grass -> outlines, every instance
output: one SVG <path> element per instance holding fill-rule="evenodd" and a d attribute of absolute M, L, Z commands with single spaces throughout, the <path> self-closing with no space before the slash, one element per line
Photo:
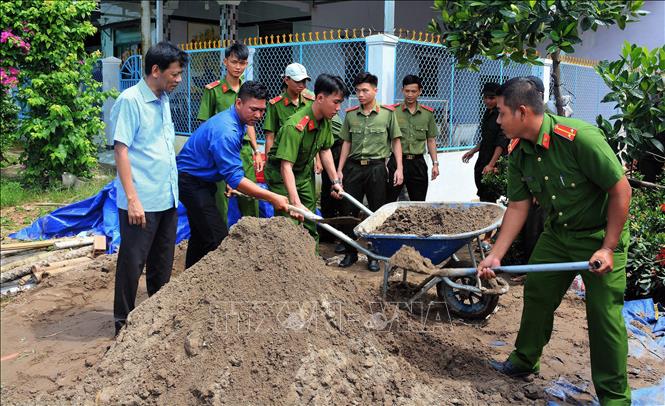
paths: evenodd
<path fill-rule="evenodd" d="M 51 186 L 45 189 L 38 188 L 34 187 L 30 188 L 25 187 L 17 180 L 4 176 L 0 180 L 0 208 L 16 207 L 19 211 L 21 206 L 27 203 L 50 203 L 67 204 L 82 200 L 95 194 L 105 185 L 113 179 L 113 175 L 104 171 L 98 170 L 92 179 L 84 181 L 80 187 L 67 189 L 61 186 Z"/>
<path fill-rule="evenodd" d="M 47 188 L 26 187 L 21 184 L 16 176 L 11 176 L 5 170 L 0 178 L 0 239 L 5 237 L 9 234 L 31 224 L 35 220 L 56 209 L 61 205 L 65 205 L 86 199 L 98 193 L 100 189 L 113 179 L 114 173 L 100 168 L 94 171 L 93 178 L 83 181 L 78 188 L 65 188 L 61 185 L 54 185 Z M 52 206 L 39 206 L 34 203 L 56 203 Z"/>

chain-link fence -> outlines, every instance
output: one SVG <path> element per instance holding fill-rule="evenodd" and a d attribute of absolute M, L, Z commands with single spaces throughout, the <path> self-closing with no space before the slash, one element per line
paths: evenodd
<path fill-rule="evenodd" d="M 422 77 L 423 89 L 420 102 L 433 108 L 440 135 L 437 139 L 438 149 L 446 151 L 467 149 L 477 144 L 480 138 L 480 122 L 485 108 L 480 97 L 483 84 L 490 82 L 502 83 L 513 77 L 533 75 L 544 79 L 544 67 L 494 61 L 483 58 L 479 72 L 455 68 L 455 59 L 442 45 L 399 38 L 396 47 L 394 85 L 395 102 L 402 102 L 402 79 L 407 73 Z M 267 86 L 270 99 L 282 92 L 282 75 L 286 66 L 294 61 L 303 64 L 313 79 L 322 73 L 338 75 L 344 80 L 352 94 L 344 103 L 343 108 L 357 104 L 352 83 L 354 77 L 368 67 L 366 38 L 345 39 L 260 45 L 250 46 L 250 62 L 245 73 L 245 79 L 257 80 Z M 177 135 L 190 135 L 201 123 L 197 117 L 205 85 L 225 76 L 223 48 L 188 50 L 190 62 L 183 73 L 183 82 L 170 94 L 173 119 Z M 615 113 L 612 104 L 599 102 L 609 90 L 592 67 L 561 63 L 562 94 L 572 96 L 573 117 L 580 118 L 593 124 L 598 114 L 608 117 Z M 120 85 L 123 90 L 138 82 L 142 75 L 141 55 L 133 55 L 122 65 Z M 263 139 L 262 125 L 257 123 L 257 139 Z M 308 82 L 308 88 L 313 91 L 313 82 Z"/>
<path fill-rule="evenodd" d="M 366 47 L 364 39 L 352 39 L 348 40 L 320 41 L 311 42 L 250 46 L 250 63 L 245 72 L 245 78 L 262 82 L 268 89 L 269 99 L 283 93 L 283 81 L 282 76 L 287 65 L 296 62 L 305 66 L 310 76 L 314 79 L 321 73 L 338 74 L 352 91 L 351 84 L 355 76 L 366 69 Z M 183 74 L 183 82 L 170 95 L 172 112 L 176 133 L 180 135 L 189 135 L 198 128 L 201 122 L 196 119 L 205 85 L 226 76 L 223 64 L 224 48 L 187 51 L 191 59 Z M 256 127 L 258 139 L 263 139 L 262 126 L 259 122 Z M 308 89 L 313 90 L 313 82 L 308 82 Z M 342 107 L 348 107 L 350 102 L 348 99 Z"/>
<path fill-rule="evenodd" d="M 455 68 L 455 59 L 442 45 L 400 39 L 397 45 L 396 54 L 395 93 L 396 101 L 403 101 L 401 90 L 403 77 L 411 73 L 422 78 L 423 88 L 419 101 L 433 108 L 440 135 L 437 139 L 437 146 L 442 150 L 450 150 L 467 149 L 478 143 L 480 138 L 480 123 L 484 110 L 481 93 L 484 84 L 490 82 L 502 83 L 511 77 L 531 75 L 542 77 L 543 69 L 537 66 L 514 64 L 505 65 L 501 62 L 484 59 L 479 71 L 461 70 Z"/>
<path fill-rule="evenodd" d="M 562 96 L 571 96 L 571 101 L 570 106 L 572 109 L 572 117 L 584 120 L 595 125 L 597 115 L 603 115 L 606 119 L 615 114 L 614 103 L 601 103 L 602 98 L 611 91 L 606 85 L 603 80 L 595 71 L 593 67 L 562 63 L 560 64 L 561 83 L 561 90 Z M 550 91 L 552 105 L 554 104 L 553 97 L 553 91 Z"/>

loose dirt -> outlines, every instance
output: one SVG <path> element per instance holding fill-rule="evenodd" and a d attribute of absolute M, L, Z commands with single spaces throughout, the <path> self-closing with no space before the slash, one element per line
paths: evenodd
<path fill-rule="evenodd" d="M 325 266 L 314 253 L 314 243 L 304 230 L 285 219 L 258 220 L 249 218 L 238 223 L 221 246 L 190 269 L 175 276 L 157 295 L 144 300 L 130 316 L 127 328 L 113 341 L 112 307 L 114 259 L 111 255 L 95 268 L 60 275 L 9 303 L 2 311 L 2 355 L 21 354 L 2 362 L 2 404 L 380 404 L 545 404 L 544 387 L 561 376 L 574 383 L 590 382 L 584 303 L 573 294 L 567 295 L 557 312 L 553 337 L 543 355 L 540 375 L 529 381 L 509 379 L 496 373 L 485 364 L 488 359 L 505 359 L 510 351 L 519 325 L 522 289 L 518 285 L 501 298 L 498 311 L 485 321 L 473 323 L 451 318 L 436 297 L 428 294 L 417 312 L 402 311 L 396 303 L 416 290 L 417 277 L 402 285 L 398 274 L 391 283 L 389 302 L 379 300 L 379 275 L 364 271 L 361 264 L 345 270 Z M 632 388 L 657 384 L 665 369 L 657 360 L 628 359 Z M 182 246 L 176 255 L 181 270 L 184 253 Z M 320 248 L 324 256 L 332 253 L 332 245 Z"/>
<path fill-rule="evenodd" d="M 436 234 L 458 234 L 481 229 L 491 225 L 500 214 L 500 209 L 494 206 L 488 206 L 484 205 L 465 209 L 445 207 L 439 208 L 432 207 L 412 206 L 400 207 L 377 228 L 374 232 L 388 234 L 413 234 L 421 236 L 428 236 Z"/>

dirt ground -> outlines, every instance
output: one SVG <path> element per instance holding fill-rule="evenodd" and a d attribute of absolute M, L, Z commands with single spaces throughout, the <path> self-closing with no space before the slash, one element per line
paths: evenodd
<path fill-rule="evenodd" d="M 511 380 L 489 369 L 487 359 L 505 359 L 512 348 L 521 315 L 522 287 L 513 283 L 509 293 L 501 297 L 497 311 L 487 319 L 476 323 L 449 317 L 433 291 L 413 313 L 393 305 L 412 290 L 422 277 L 410 273 L 408 285 L 399 285 L 399 274 L 394 278 L 388 303 L 380 301 L 381 273 L 370 273 L 362 261 L 347 269 L 325 265 L 311 253 L 312 244 L 302 230 L 292 230 L 284 218 L 275 223 L 246 226 L 190 270 L 183 272 L 186 244 L 177 247 L 173 281 L 148 301 L 142 279 L 137 302 L 142 302 L 117 340 L 113 338 L 112 308 L 115 256 L 102 256 L 85 269 L 54 276 L 37 287 L 3 304 L 1 316 L 1 393 L 4 404 L 98 403 L 163 404 L 311 403 L 316 404 L 544 404 L 549 397 L 543 390 L 560 376 L 575 384 L 588 384 L 591 393 L 588 344 L 584 302 L 573 293 L 568 294 L 557 311 L 552 341 L 544 351 L 540 375 L 528 380 Z M 630 386 L 636 388 L 654 385 L 665 375 L 665 366 L 656 359 L 629 359 Z M 238 324 L 222 330 L 217 323 L 221 314 L 233 314 Z M 321 244 L 320 253 L 327 258 L 335 256 L 332 244 Z M 462 261 L 468 260 L 465 248 L 458 253 Z M 250 249 L 260 243 L 267 249 Z"/>

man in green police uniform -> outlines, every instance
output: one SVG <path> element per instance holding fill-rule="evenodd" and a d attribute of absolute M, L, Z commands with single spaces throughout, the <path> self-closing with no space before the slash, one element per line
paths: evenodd
<path fill-rule="evenodd" d="M 404 96 L 404 102 L 394 105 L 397 119 L 401 132 L 402 160 L 404 168 L 404 181 L 402 185 L 388 186 L 387 195 L 387 202 L 393 202 L 397 200 L 404 186 L 406 186 L 410 201 L 425 201 L 427 193 L 429 180 L 427 166 L 423 155 L 426 144 L 433 165 L 432 169 L 431 180 L 435 180 L 439 174 L 439 164 L 437 159 L 436 138 L 438 134 L 438 129 L 436 125 L 432 108 L 418 103 L 418 98 L 422 91 L 422 80 L 416 75 L 406 75 L 403 79 L 402 91 Z M 389 177 L 393 175 L 396 169 L 396 161 L 393 153 L 388 163 Z"/>
<path fill-rule="evenodd" d="M 241 77 L 246 67 L 249 54 L 248 48 L 244 44 L 236 43 L 226 48 L 223 62 L 227 72 L 224 80 L 213 82 L 205 86 L 197 119 L 204 121 L 218 113 L 223 111 L 234 105 L 238 91 L 242 83 Z M 254 127 L 248 125 L 241 152 L 241 157 L 243 164 L 243 169 L 247 178 L 256 183 L 256 171 L 261 171 L 263 167 L 263 161 L 258 149 Z M 225 194 L 226 190 L 226 182 L 220 182 L 217 186 L 216 200 L 225 224 L 227 223 L 228 200 Z M 259 213 L 257 200 L 237 197 L 241 215 L 258 217 Z"/>
<path fill-rule="evenodd" d="M 631 194 L 631 190 L 620 163 L 598 128 L 580 120 L 545 114 L 541 96 L 532 80 L 528 78 L 515 78 L 506 82 L 497 92 L 499 113 L 498 121 L 509 140 L 508 197 L 510 202 L 496 243 L 491 252 L 477 267 L 480 278 L 495 277 L 492 268 L 496 268 L 524 224 L 532 197 L 536 198 L 548 213 L 544 231 L 538 240 L 529 261 L 534 264 L 589 260 L 590 268 L 580 272 L 586 287 L 586 304 L 592 376 L 597 395 L 602 405 L 630 405 L 630 393 L 626 371 L 628 344 L 622 311 L 626 277 L 625 270 L 629 237 L 626 223 Z M 540 272 L 528 274 L 525 285 L 522 319 L 514 350 L 506 362 L 491 362 L 492 367 L 509 376 L 527 375 L 539 371 L 543 347 L 548 343 L 553 329 L 553 315 L 577 272 Z"/>
<path fill-rule="evenodd" d="M 265 150 L 269 153 L 273 144 L 275 135 L 277 134 L 288 118 L 297 112 L 307 107 L 311 106 L 314 96 L 306 87 L 306 82 L 311 79 L 308 75 L 304 66 L 298 63 L 292 63 L 286 67 L 284 75 L 284 82 L 286 89 L 282 94 L 270 100 L 263 125 L 263 129 L 265 133 Z"/>
<path fill-rule="evenodd" d="M 347 110 L 340 137 L 343 141 L 338 169 L 338 177 L 342 180 L 346 191 L 360 202 L 366 196 L 370 210 L 376 210 L 386 203 L 386 196 L 388 179 L 386 160 L 390 155 L 392 149 L 396 162 L 396 169 L 390 183 L 394 186 L 402 185 L 403 179 L 401 133 L 393 107 L 380 105 L 375 100 L 377 92 L 378 78 L 369 72 L 364 72 L 357 75 L 353 82 L 360 105 Z M 345 256 L 338 266 L 347 268 L 357 261 L 357 251 L 348 245 Z M 343 212 L 356 217 L 359 210 L 347 201 L 343 201 Z M 374 272 L 379 271 L 378 261 L 370 259 L 368 263 L 368 269 Z M 351 238 L 354 232 L 348 227 L 345 231 Z"/>
<path fill-rule="evenodd" d="M 338 112 L 341 104 L 348 95 L 342 79 L 337 76 L 322 74 L 317 79 L 315 85 L 316 100 L 311 105 L 302 109 L 289 118 L 279 131 L 269 154 L 268 164 L 266 168 L 266 178 L 271 191 L 288 197 L 291 204 L 314 212 L 316 208 L 315 186 L 312 177 L 314 156 L 320 152 L 323 165 L 332 183 L 335 192 L 342 191 L 341 182 L 338 178 L 330 149 L 333 144 L 330 119 Z M 319 242 L 315 223 L 307 222 L 303 223 L 312 236 Z"/>

